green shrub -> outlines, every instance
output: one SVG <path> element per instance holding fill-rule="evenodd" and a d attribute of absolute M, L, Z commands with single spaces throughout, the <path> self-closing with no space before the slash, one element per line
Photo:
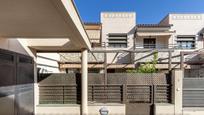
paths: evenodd
<path fill-rule="evenodd" d="M 158 52 L 155 52 L 153 55 L 153 60 L 151 62 L 147 62 L 144 64 L 140 65 L 137 69 L 128 70 L 125 72 L 130 73 L 156 73 L 157 72 L 156 65 L 158 61 Z"/>

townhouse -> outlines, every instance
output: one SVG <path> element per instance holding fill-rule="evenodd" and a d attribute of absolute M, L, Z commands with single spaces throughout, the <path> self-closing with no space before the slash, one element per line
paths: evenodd
<path fill-rule="evenodd" d="M 152 61 L 154 56 L 154 52 L 156 52 L 158 56 L 157 61 L 156 68 L 162 72 L 174 68 L 181 68 L 181 66 L 185 67 L 186 69 L 201 68 L 203 63 L 202 62 L 203 56 L 192 52 L 202 52 L 204 45 L 203 39 L 204 25 L 204 14 L 176 14 L 172 13 L 163 18 L 158 24 L 136 24 L 136 13 L 132 12 L 102 12 L 100 17 L 101 23 L 88 23 L 84 24 L 86 30 L 91 40 L 92 44 L 92 50 L 89 55 L 89 68 L 90 72 L 99 73 L 103 73 L 106 68 L 108 73 L 120 72 L 127 72 L 125 71 L 137 68 L 141 65 Z M 60 53 L 59 67 L 62 72 L 80 69 L 80 53 Z M 181 52 L 188 53 L 182 56 Z M 182 57 L 183 59 L 183 64 L 181 65 Z"/>
<path fill-rule="evenodd" d="M 6 115 L 29 114 L 54 114 L 76 112 L 72 114 L 88 115 L 89 113 L 98 114 L 99 110 L 105 104 L 88 105 L 89 98 L 88 67 L 90 72 L 101 73 L 107 73 L 125 72 L 130 69 L 134 69 L 147 62 L 151 61 L 153 57 L 152 53 L 158 53 L 158 61 L 156 67 L 160 70 L 169 70 L 173 68 L 179 68 L 192 70 L 193 68 L 202 69 L 203 61 L 202 51 L 203 47 L 204 14 L 170 14 L 163 19 L 159 24 L 136 24 L 136 14 L 133 12 L 105 12 L 101 13 L 101 23 L 87 23 L 83 25 L 75 6 L 73 0 L 52 1 L 30 0 L 28 1 L 0 1 L 0 12 L 3 16 L 0 20 L 0 49 L 0 72 L 1 76 L 0 85 L 0 114 Z M 44 89 L 39 85 L 40 80 L 37 75 L 39 73 L 56 73 L 61 72 L 72 73 L 81 71 L 81 84 L 63 84 L 63 88 L 69 85 L 72 86 L 68 94 L 57 88 Z M 169 104 L 168 101 L 170 94 L 163 90 L 163 95 L 167 95 L 165 98 L 170 106 L 155 106 L 155 112 L 166 110 L 170 110 L 174 113 L 182 113 L 182 80 L 183 74 L 181 70 L 174 72 L 173 77 L 175 77 L 172 90 L 173 94 L 172 98 L 174 102 Z M 129 95 L 124 93 L 126 85 L 120 83 L 119 88 L 112 83 L 113 86 L 110 90 L 115 92 L 119 103 L 111 104 L 107 107 L 112 111 L 124 114 L 128 111 L 125 104 L 125 97 Z M 40 101 L 45 95 L 57 102 L 62 98 L 63 104 L 69 97 L 71 93 L 75 93 L 70 101 L 80 99 L 80 105 L 56 105 L 43 105 Z M 193 106 L 203 107 L 202 98 L 191 97 L 190 101 L 185 96 L 195 94 L 191 89 L 185 89 L 184 97 L 184 106 Z M 136 101 L 142 102 L 146 105 L 142 111 L 147 110 L 146 108 L 153 109 L 147 104 L 152 103 L 152 95 L 158 93 L 149 88 L 153 88 L 152 84 L 147 86 L 148 96 L 147 101 L 136 94 L 134 94 Z M 194 86 L 201 81 L 199 88 L 203 88 L 201 78 L 194 82 L 191 78 L 186 82 L 184 79 L 184 88 L 189 88 L 187 83 L 192 83 Z M 106 92 L 100 92 L 96 95 L 103 96 L 100 93 L 107 93 L 108 89 L 106 84 L 99 84 L 103 87 L 98 89 Z M 52 89 L 56 89 L 57 95 L 54 94 L 55 97 L 59 96 L 60 99 L 53 98 Z M 92 90 L 92 103 L 94 100 L 94 86 L 91 86 Z M 203 95 L 203 91 L 194 87 L 194 91 L 199 91 L 200 95 Z M 54 80 L 62 83 L 63 79 L 58 78 Z M 139 89 L 131 91 L 129 92 L 141 91 L 141 85 Z M 111 99 L 109 102 L 115 100 L 111 92 Z M 193 109 L 190 111 L 192 115 L 197 110 Z M 165 88 L 170 91 L 168 84 L 166 84 Z M 194 75 L 193 71 L 189 71 L 190 75 Z M 51 93 L 51 97 L 48 95 L 42 93 Z M 57 94 L 63 92 L 63 96 Z M 141 107 L 136 104 L 135 108 Z M 147 92 L 143 92 L 145 97 Z M 91 51 L 87 56 L 88 50 Z M 51 54 L 47 52 L 56 52 Z M 192 102 L 191 99 L 197 100 Z M 201 115 L 203 111 L 199 111 Z M 98 98 L 99 102 L 102 99 Z M 135 100 L 128 99 L 134 102 Z M 78 85 L 76 89 L 75 85 Z M 121 99 L 123 102 L 121 105 Z"/>
<path fill-rule="evenodd" d="M 127 73 L 127 70 L 134 70 L 144 64 L 152 62 L 155 53 L 157 54 L 156 67 L 159 73 L 163 75 L 161 78 L 157 76 L 154 85 L 167 82 L 167 87 L 161 89 L 167 89 L 166 91 L 162 91 L 154 98 L 163 99 L 170 100 L 162 103 L 152 102 L 156 104 L 150 105 L 146 103 L 142 102 L 144 106 L 138 109 L 141 105 L 136 102 L 131 105 L 130 103 L 123 105 L 116 103 L 116 107 L 121 107 L 120 110 L 125 111 L 125 115 L 134 111 L 143 113 L 145 108 L 147 114 L 152 112 L 150 110 L 152 106 L 155 114 L 167 114 L 165 113 L 174 114 L 203 114 L 203 111 L 195 107 L 203 107 L 203 90 L 203 81 L 202 77 L 204 76 L 203 71 L 203 50 L 204 44 L 203 40 L 204 26 L 204 14 L 169 14 L 157 24 L 136 24 L 136 13 L 132 12 L 103 12 L 101 15 L 101 23 L 85 23 L 84 26 L 92 44 L 92 48 L 89 52 L 88 57 L 89 84 L 100 84 L 109 85 L 115 83 L 124 83 L 125 79 L 120 76 L 126 76 L 126 79 L 133 78 L 129 83 L 134 84 L 145 84 L 144 82 L 149 81 L 144 77 L 151 78 L 146 74 L 139 74 L 139 77 L 134 74 L 123 74 L 117 74 L 120 73 Z M 81 72 L 81 65 L 80 63 L 82 55 L 78 52 L 61 52 L 52 55 L 57 55 L 57 60 L 50 59 L 57 64 L 56 67 L 60 73 L 76 73 Z M 97 95 L 95 101 L 88 99 L 89 103 L 89 111 L 92 112 L 90 103 L 97 104 L 99 101 Z M 47 60 L 46 53 L 38 53 L 38 58 L 44 58 L 47 65 Z M 108 107 L 109 110 L 115 112 L 113 108 L 109 107 L 110 102 L 101 105 Z M 173 70 L 169 77 L 166 77 L 164 73 L 171 73 L 171 70 Z M 50 108 L 43 107 L 39 111 L 44 111 Z M 134 109 L 129 110 L 130 106 L 134 106 Z M 94 88 L 91 89 L 89 93 L 89 98 L 90 95 Z M 55 73 L 53 70 L 47 73 Z M 140 95 L 138 101 L 142 100 Z M 137 97 L 137 94 L 131 94 L 136 97 Z M 45 67 L 38 65 L 40 67 L 46 69 Z M 97 108 L 96 112 L 101 108 Z M 71 79 L 73 77 L 67 76 Z M 54 75 L 49 78 L 55 77 Z M 136 92 L 141 90 L 137 89 Z M 110 101 L 114 100 L 113 97 Z M 108 83 L 105 83 L 106 79 Z M 147 90 L 151 92 L 153 90 Z M 165 95 L 167 97 L 161 97 Z M 91 74 L 96 73 L 98 74 Z"/>

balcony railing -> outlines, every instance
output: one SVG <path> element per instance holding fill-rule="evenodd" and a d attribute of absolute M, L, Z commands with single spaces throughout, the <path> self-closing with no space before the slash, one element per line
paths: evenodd
<path fill-rule="evenodd" d="M 155 49 L 195 49 L 196 48 L 196 44 L 188 44 L 190 45 L 186 44 L 135 44 L 135 48 L 138 49 L 136 48 L 140 48 Z"/>
<path fill-rule="evenodd" d="M 155 44 L 144 44 L 136 43 L 135 46 L 136 49 L 142 48 L 149 49 L 196 49 L 196 45 L 195 43 L 193 44 L 157 44 L 159 43 Z M 118 47 L 112 47 L 108 46 L 108 43 L 103 42 L 101 46 L 99 47 L 93 47 L 93 49 L 100 50 L 100 49 L 111 48 L 120 48 Z M 127 47 L 131 47 L 130 44 L 129 46 L 127 42 Z M 119 47 L 122 48 L 127 48 L 125 47 Z"/>

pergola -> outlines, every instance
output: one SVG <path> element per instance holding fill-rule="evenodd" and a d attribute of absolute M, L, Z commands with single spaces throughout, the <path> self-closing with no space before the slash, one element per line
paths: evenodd
<path fill-rule="evenodd" d="M 28 50 L 32 49 L 36 52 L 62 52 L 60 51 L 69 52 L 82 52 L 82 64 L 81 62 L 82 70 L 82 107 L 82 115 L 88 115 L 88 86 L 87 75 L 88 77 L 87 56 L 88 51 L 92 48 L 87 34 L 84 29 L 83 24 L 75 6 L 73 0 L 0 0 L 0 12 L 1 16 L 0 21 L 0 37 L 3 39 L 18 39 L 21 43 L 21 45 L 25 46 Z"/>

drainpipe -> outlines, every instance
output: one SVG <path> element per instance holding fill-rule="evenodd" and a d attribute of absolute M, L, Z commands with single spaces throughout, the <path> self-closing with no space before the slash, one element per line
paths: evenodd
<path fill-rule="evenodd" d="M 87 54 L 88 56 L 88 51 L 87 49 L 83 49 L 82 52 L 82 66 L 81 64 L 82 68 L 81 85 L 82 92 L 81 99 L 81 115 L 88 115 L 88 61 Z"/>

